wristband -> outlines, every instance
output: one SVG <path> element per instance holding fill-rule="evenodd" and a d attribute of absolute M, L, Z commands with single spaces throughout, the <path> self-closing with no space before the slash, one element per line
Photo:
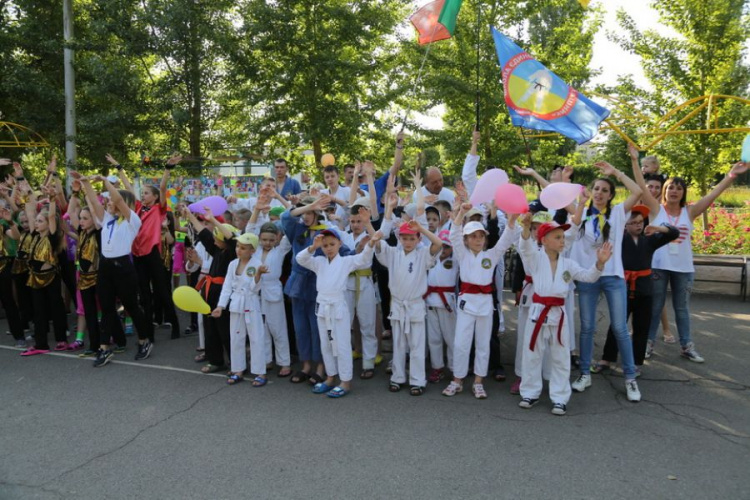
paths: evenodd
<path fill-rule="evenodd" d="M 58 173 L 56 172 L 50 172 L 51 176 L 55 177 L 59 177 Z"/>
<path fill-rule="evenodd" d="M 118 171 L 123 169 L 123 166 L 122 165 L 118 163 L 118 164 L 115 165 L 115 166 Z"/>
<path fill-rule="evenodd" d="M 20 177 L 16 177 L 14 178 L 18 181 L 24 181 L 25 179 L 25 177 L 21 176 Z"/>

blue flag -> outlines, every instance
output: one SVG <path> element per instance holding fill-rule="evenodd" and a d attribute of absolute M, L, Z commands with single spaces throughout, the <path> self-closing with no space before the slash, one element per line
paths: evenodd
<path fill-rule="evenodd" d="M 572 139 L 581 144 L 589 141 L 597 134 L 600 123 L 609 116 L 610 111 L 588 99 L 570 86 L 493 27 L 492 32 L 501 69 L 505 100 L 510 113 L 513 125 L 540 130 L 556 132 Z"/>

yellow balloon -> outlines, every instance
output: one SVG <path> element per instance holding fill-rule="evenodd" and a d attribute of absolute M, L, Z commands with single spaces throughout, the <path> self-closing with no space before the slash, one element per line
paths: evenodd
<path fill-rule="evenodd" d="M 193 312 L 203 314 L 210 314 L 211 311 L 209 306 L 203 299 L 198 291 L 189 286 L 182 286 L 177 288 L 173 292 L 173 303 L 179 308 L 187 312 Z"/>
<path fill-rule="evenodd" d="M 328 153 L 325 153 L 321 158 L 321 165 L 324 167 L 335 164 L 335 158 L 332 154 Z"/>

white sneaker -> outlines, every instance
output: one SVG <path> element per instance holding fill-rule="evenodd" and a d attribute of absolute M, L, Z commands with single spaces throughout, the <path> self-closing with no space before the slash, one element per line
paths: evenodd
<path fill-rule="evenodd" d="M 695 343 L 691 342 L 685 346 L 681 350 L 681 357 L 685 358 L 697 363 L 702 363 L 706 360 L 695 350 L 694 344 Z"/>
<path fill-rule="evenodd" d="M 574 381 L 571 385 L 573 391 L 578 392 L 584 392 L 586 388 L 590 387 L 592 384 L 591 377 L 588 373 L 584 375 L 580 375 L 579 378 Z"/>
<path fill-rule="evenodd" d="M 641 402 L 641 394 L 638 387 L 636 380 L 628 380 L 625 385 L 626 387 L 627 397 L 630 402 Z"/>

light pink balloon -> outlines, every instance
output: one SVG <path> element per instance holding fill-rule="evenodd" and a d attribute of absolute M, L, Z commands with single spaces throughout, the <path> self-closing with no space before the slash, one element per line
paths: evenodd
<path fill-rule="evenodd" d="M 541 191 L 540 196 L 540 202 L 549 210 L 556 210 L 561 209 L 571 204 L 581 194 L 583 187 L 579 184 L 575 184 L 559 182 L 550 184 Z"/>
<path fill-rule="evenodd" d="M 201 214 L 205 213 L 205 207 L 209 208 L 215 216 L 222 215 L 227 209 L 227 202 L 221 196 L 211 196 L 197 202 L 193 203 L 188 207 L 191 212 Z"/>
<path fill-rule="evenodd" d="M 522 188 L 517 185 L 508 183 L 497 187 L 495 194 L 495 203 L 497 208 L 508 214 L 522 214 L 529 211 L 526 195 Z"/>
<path fill-rule="evenodd" d="M 507 184 L 509 180 L 506 172 L 497 168 L 485 172 L 479 179 L 475 188 L 470 197 L 470 201 L 472 205 L 477 206 L 483 203 L 489 202 L 493 200 L 497 188 L 502 185 Z"/>

